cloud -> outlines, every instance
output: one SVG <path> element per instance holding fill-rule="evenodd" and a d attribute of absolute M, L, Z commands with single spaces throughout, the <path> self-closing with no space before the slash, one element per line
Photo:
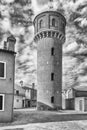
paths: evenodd
<path fill-rule="evenodd" d="M 1 16 L 4 17 L 9 17 L 9 9 L 7 5 L 2 5 L 1 3 L 0 8 Z"/>
<path fill-rule="evenodd" d="M 44 11 L 48 10 L 51 5 L 49 1 L 50 0 L 32 0 L 32 5 L 34 12 L 35 16 L 36 15 L 41 12 Z M 53 5 L 54 10 L 58 9 L 59 6 L 60 8 L 59 4 L 60 6 L 59 1 L 55 0 L 56 1 L 52 2 L 52 7 Z"/>
<path fill-rule="evenodd" d="M 37 0 L 38 4 L 40 5 L 44 5 L 48 3 L 50 1 L 48 0 Z"/>
<path fill-rule="evenodd" d="M 24 35 L 25 34 L 25 30 L 24 26 L 15 26 L 11 29 L 11 33 L 17 36 Z"/>
<path fill-rule="evenodd" d="M 63 49 L 63 53 L 72 53 L 73 52 L 74 53 L 77 49 L 78 51 L 79 46 L 76 42 L 72 42 L 74 43 L 69 44 L 64 48 Z"/>
<path fill-rule="evenodd" d="M 18 2 L 17 0 L 15 4 L 14 0 L 13 0 L 2 0 L 1 4 L 0 5 L 1 16 L 0 23 L 0 31 L 2 38 L 0 43 L 2 44 L 4 40 L 6 40 L 7 37 L 9 33 L 13 33 L 17 40 L 15 47 L 16 45 L 16 50 L 17 54 L 16 59 L 16 83 L 20 81 L 21 80 L 23 80 L 25 85 L 28 85 L 33 82 L 36 82 L 37 78 L 36 76 L 37 64 L 37 44 L 33 42 L 34 32 L 34 28 L 29 22 L 30 12 L 30 8 L 34 10 L 34 14 L 36 15 L 42 11 L 44 11 L 48 9 L 49 8 L 49 4 L 48 0 L 32 0 L 32 4 L 31 8 L 27 2 L 27 4 L 23 1 Z M 82 56 L 82 54 L 87 53 L 87 48 L 83 46 L 87 43 L 87 32 L 86 28 L 87 24 L 87 8 L 86 6 L 87 0 L 78 0 L 74 3 L 73 1 L 67 0 L 63 0 L 57 1 L 59 0 L 54 0 L 53 5 L 54 9 L 56 9 L 63 8 L 65 17 L 66 17 L 67 22 L 66 31 L 66 41 L 63 46 L 63 82 L 63 87 L 72 87 L 77 81 L 81 84 L 86 81 L 87 69 L 86 71 L 87 65 L 87 61 L 85 56 Z M 79 54 L 75 56 L 75 57 L 70 54 Z M 73 19 L 70 21 L 71 15 Z M 67 57 L 66 53 L 67 54 L 69 55 Z M 13 3 L 11 4 L 8 3 Z M 75 16 L 76 13 L 76 18 Z M 82 80 L 80 79 L 83 78 Z"/>
<path fill-rule="evenodd" d="M 87 25 L 87 18 L 78 18 L 74 21 L 77 22 L 79 22 L 79 25 L 82 27 L 86 27 Z"/>
<path fill-rule="evenodd" d="M 85 76 L 79 76 L 78 79 L 79 84 L 85 83 L 86 85 L 87 83 L 87 75 Z M 80 82 L 79 83 L 79 81 L 80 81 Z"/>
<path fill-rule="evenodd" d="M 84 27 L 82 26 L 87 26 L 87 19 L 85 18 L 83 18 L 81 22 L 81 26 Z"/>
<path fill-rule="evenodd" d="M 14 2 L 14 0 L 3 0 L 3 2 L 10 3 Z"/>
<path fill-rule="evenodd" d="M 40 10 L 37 0 L 32 0 L 32 7 L 33 9 L 35 14 L 37 14 Z"/>
<path fill-rule="evenodd" d="M 16 73 L 16 83 L 17 83 L 21 80 L 23 80 L 26 86 L 33 82 L 36 82 L 36 77 L 35 73 L 36 69 L 36 53 L 35 55 L 36 50 L 35 49 L 37 48 L 33 47 L 32 39 L 33 41 L 34 29 L 32 25 L 31 27 L 31 25 L 28 20 L 29 20 L 28 18 L 30 15 L 30 7 L 28 7 L 29 4 L 26 5 L 26 3 L 21 4 L 20 2 L 16 2 L 16 3 L 12 0 L 3 0 L 0 4 L 0 10 L 1 14 L 0 15 L 1 16 L 0 21 L 0 37 L 1 35 L 0 42 L 0 47 L 4 46 L 3 45 L 3 42 L 7 40 L 7 37 L 11 34 L 13 34 L 15 36 L 16 40 L 15 49 L 17 53 L 16 58 L 16 69 L 15 67 Z M 11 3 L 13 4 L 8 4 Z M 28 25 L 27 23 L 28 21 Z"/>
<path fill-rule="evenodd" d="M 3 18 L 5 19 L 1 21 L 1 27 L 6 33 L 6 31 L 10 31 L 11 29 L 11 24 L 9 19 L 7 18 Z"/>

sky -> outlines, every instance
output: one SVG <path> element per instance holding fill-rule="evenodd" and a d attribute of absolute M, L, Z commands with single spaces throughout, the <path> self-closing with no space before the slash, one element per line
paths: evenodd
<path fill-rule="evenodd" d="M 12 34 L 14 35 L 16 39 L 16 43 L 15 50 L 17 53 L 16 58 L 15 79 L 16 84 L 19 84 L 21 80 L 25 83 L 23 84 L 27 86 L 33 82 L 37 83 L 37 78 L 36 74 L 37 66 L 37 47 L 36 43 L 33 42 L 34 32 L 34 28 L 32 24 L 33 19 L 35 15 L 44 10 L 48 9 L 49 5 L 49 0 L 0 0 L 0 46 L 2 47 L 3 42 L 4 42 L 9 35 Z M 86 59 L 87 51 L 87 0 L 54 0 L 52 4 L 54 9 L 60 11 L 65 17 L 67 22 L 66 27 L 66 40 L 64 44 L 63 45 L 63 89 L 66 89 L 71 87 L 75 87 L 82 86 L 80 87 L 86 86 L 87 82 L 87 57 Z"/>

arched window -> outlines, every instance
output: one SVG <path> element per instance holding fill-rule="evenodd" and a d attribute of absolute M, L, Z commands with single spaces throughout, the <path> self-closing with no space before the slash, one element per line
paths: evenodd
<path fill-rule="evenodd" d="M 43 20 L 40 20 L 39 25 L 40 28 L 42 28 L 43 24 Z"/>
<path fill-rule="evenodd" d="M 53 17 L 52 22 L 52 26 L 55 26 L 55 19 Z"/>

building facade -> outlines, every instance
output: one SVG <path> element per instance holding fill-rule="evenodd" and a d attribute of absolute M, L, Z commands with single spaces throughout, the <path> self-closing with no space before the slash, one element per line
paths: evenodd
<path fill-rule="evenodd" d="M 65 29 L 66 21 L 64 16 L 60 13 L 56 11 L 52 11 L 50 10 L 41 13 L 37 15 L 34 19 L 35 34 L 34 39 L 36 43 L 37 41 L 37 109 L 41 110 L 50 109 L 61 109 L 62 107 L 62 44 L 64 43 L 65 39 Z"/>
<path fill-rule="evenodd" d="M 87 113 L 87 97 L 76 97 L 74 101 L 75 107 L 73 108 L 77 111 L 81 111 L 82 112 L 86 111 Z"/>
<path fill-rule="evenodd" d="M 14 94 L 14 108 L 17 109 L 21 108 L 19 109 L 23 108 L 36 107 L 37 97 L 37 90 L 34 88 L 30 88 L 26 86 L 22 86 L 22 87 L 18 85 L 15 85 Z"/>
<path fill-rule="evenodd" d="M 25 87 L 21 87 L 25 90 L 25 106 L 26 108 L 31 107 L 36 107 L 37 99 L 37 90 L 34 88 L 30 88 L 26 86 L 23 86 Z"/>
<path fill-rule="evenodd" d="M 4 42 L 3 46 L 4 47 L 0 49 L 0 122 L 7 122 L 12 121 L 13 113 L 13 102 L 14 86 L 14 76 L 15 72 L 14 74 L 15 70 L 15 53 L 14 51 L 15 47 L 14 47 L 16 40 L 13 36 L 9 36 L 11 37 L 8 37 L 6 42 Z"/>
<path fill-rule="evenodd" d="M 68 89 L 67 90 L 66 94 L 68 94 L 64 97 L 63 108 L 69 110 L 74 110 L 82 112 L 80 111 L 84 112 L 82 111 L 87 111 L 87 86 L 75 86 L 74 88 Z"/>
<path fill-rule="evenodd" d="M 18 109 L 19 108 L 24 108 L 25 106 L 25 91 L 21 86 L 17 85 L 15 85 L 14 94 L 14 108 Z"/>

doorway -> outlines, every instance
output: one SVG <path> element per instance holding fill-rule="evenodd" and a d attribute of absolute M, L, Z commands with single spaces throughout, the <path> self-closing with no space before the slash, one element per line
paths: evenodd
<path fill-rule="evenodd" d="M 22 100 L 22 105 L 23 109 L 25 106 L 25 102 L 26 101 Z"/>
<path fill-rule="evenodd" d="M 80 100 L 79 103 L 79 110 L 82 111 L 82 100 Z"/>

